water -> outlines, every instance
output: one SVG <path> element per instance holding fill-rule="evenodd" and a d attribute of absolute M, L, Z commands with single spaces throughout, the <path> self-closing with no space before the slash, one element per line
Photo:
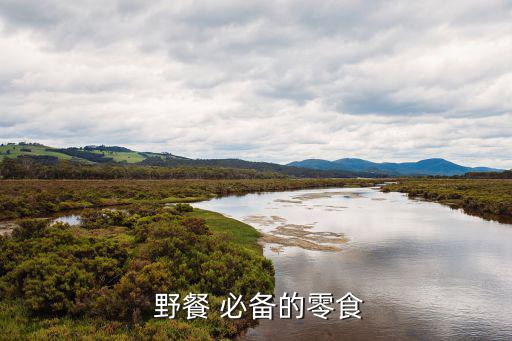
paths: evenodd
<path fill-rule="evenodd" d="M 73 226 L 80 224 L 80 213 L 73 214 L 64 214 L 56 215 L 53 217 L 49 217 L 51 223 L 55 223 L 59 222 L 66 223 Z M 6 220 L 4 221 L 0 221 L 0 235 L 10 235 L 15 227 L 19 226 L 15 220 Z"/>
<path fill-rule="evenodd" d="M 51 222 L 54 223 L 58 222 L 65 223 L 66 223 L 73 226 L 75 225 L 79 225 L 80 223 L 80 214 L 67 214 L 69 215 L 64 215 L 51 219 Z"/>
<path fill-rule="evenodd" d="M 326 322 L 307 313 L 305 319 L 261 321 L 257 327 L 248 331 L 243 338 L 250 340 L 285 340 L 394 339 L 432 340 L 477 339 L 512 340 L 512 226 L 484 220 L 438 204 L 408 199 L 401 193 L 384 193 L 367 188 L 363 189 L 336 189 L 254 194 L 238 197 L 227 197 L 194 204 L 194 206 L 223 213 L 239 220 L 248 219 L 259 231 L 270 232 L 284 224 L 312 225 L 311 231 L 329 231 L 344 234 L 349 240 L 339 252 L 312 251 L 296 247 L 277 248 L 270 244 L 265 245 L 264 254 L 273 261 L 276 271 L 276 284 L 275 295 L 296 291 L 305 296 L 313 292 L 332 292 L 337 299 L 349 291 L 365 301 L 361 308 L 363 319 L 339 320 L 339 311 L 334 311 Z M 332 193 L 331 197 L 314 195 L 303 195 L 311 193 Z"/>
<path fill-rule="evenodd" d="M 76 226 L 81 223 L 80 218 L 83 212 L 91 209 L 77 209 L 73 210 L 69 210 L 57 213 L 51 216 L 45 218 L 50 220 L 50 224 L 57 223 L 64 223 L 68 224 L 72 226 Z M 18 225 L 16 220 L 5 220 L 0 222 L 0 235 L 7 235 L 11 234 L 13 229 Z M 101 209 L 107 209 L 114 210 L 118 207 L 113 207 L 106 206 Z"/>

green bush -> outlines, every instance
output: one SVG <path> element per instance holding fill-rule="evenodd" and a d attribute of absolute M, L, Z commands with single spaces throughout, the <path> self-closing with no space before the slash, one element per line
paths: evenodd
<path fill-rule="evenodd" d="M 27 239 L 41 236 L 45 230 L 48 224 L 48 219 L 29 219 L 18 222 L 18 226 L 13 230 L 12 235 L 13 239 L 20 241 L 26 240 Z"/>
<path fill-rule="evenodd" d="M 193 211 L 193 207 L 189 204 L 185 203 L 179 203 L 175 205 L 176 210 L 180 213 L 188 212 L 192 212 Z"/>
<path fill-rule="evenodd" d="M 102 325 L 111 325 L 117 321 L 116 332 L 125 327 L 126 336 L 145 338 L 156 337 L 213 339 L 234 336 L 252 323 L 249 316 L 237 321 L 222 319 L 218 312 L 222 298 L 231 292 L 249 297 L 259 292 L 272 292 L 274 287 L 273 268 L 272 263 L 258 253 L 210 231 L 204 219 L 187 216 L 190 205 L 181 205 L 179 209 L 141 206 L 120 210 L 100 210 L 85 213 L 78 228 L 63 223 L 51 224 L 45 219 L 23 220 L 10 237 L 0 238 L 0 284 L 1 302 L 16 300 L 22 304 L 28 320 L 58 317 L 58 321 L 69 321 L 74 324 L 89 318 Z M 155 293 L 179 293 L 183 296 L 189 292 L 208 293 L 212 311 L 207 321 L 187 321 L 181 311 L 176 321 L 160 323 L 153 319 Z M 70 331 L 61 324 L 39 328 L 31 335 L 69 337 L 83 336 L 78 330 Z M 91 333 L 96 327 L 89 325 L 83 333 Z"/>
<path fill-rule="evenodd" d="M 114 209 L 104 209 L 102 210 L 90 210 L 83 212 L 80 218 L 81 223 L 84 227 L 92 229 L 105 228 L 111 226 L 121 226 L 130 227 L 134 224 L 134 220 L 126 211 Z"/>

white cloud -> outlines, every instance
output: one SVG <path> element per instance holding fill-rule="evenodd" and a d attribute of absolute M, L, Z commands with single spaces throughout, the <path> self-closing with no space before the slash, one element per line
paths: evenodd
<path fill-rule="evenodd" d="M 74 2 L 44 1 L 0 1 L 0 139 L 5 140 L 29 139 L 56 145 L 80 145 L 94 143 L 119 144 L 145 150 L 166 151 L 193 157 L 233 157 L 284 162 L 311 157 L 333 159 L 352 156 L 379 161 L 401 161 L 440 156 L 465 164 L 512 168 L 512 52 L 512 5 L 502 1 L 433 1 L 412 3 L 408 1 L 329 1 L 301 4 L 290 1 L 161 1 L 157 2 L 127 1 L 112 2 L 96 1 Z"/>

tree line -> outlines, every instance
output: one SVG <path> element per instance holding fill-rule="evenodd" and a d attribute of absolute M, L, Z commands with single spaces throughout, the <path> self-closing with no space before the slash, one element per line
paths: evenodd
<path fill-rule="evenodd" d="M 463 176 L 464 178 L 477 179 L 512 179 L 512 170 L 505 170 L 507 171 L 499 172 L 471 172 L 467 173 Z"/>
<path fill-rule="evenodd" d="M 167 167 L 139 165 L 116 164 L 112 163 L 104 164 L 87 164 L 70 161 L 59 160 L 55 157 L 49 156 L 27 157 L 21 156 L 15 159 L 6 157 L 0 164 L 0 178 L 5 179 L 267 179 L 286 178 L 286 175 L 274 172 L 235 168 L 204 166 L 200 167 L 186 166 Z"/>

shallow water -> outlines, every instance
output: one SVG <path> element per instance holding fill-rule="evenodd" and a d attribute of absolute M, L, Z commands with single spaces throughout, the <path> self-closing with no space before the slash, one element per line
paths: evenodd
<path fill-rule="evenodd" d="M 60 222 L 69 224 L 70 225 L 79 225 L 80 223 L 80 214 L 66 214 L 68 215 L 64 215 L 56 217 L 52 219 L 51 218 L 52 223 Z"/>
<path fill-rule="evenodd" d="M 51 224 L 60 222 L 68 224 L 72 226 L 80 225 L 81 221 L 80 218 L 84 211 L 92 210 L 89 208 L 87 209 L 78 209 L 70 210 L 59 212 L 47 217 L 44 217 L 44 219 L 49 219 Z M 16 226 L 18 226 L 17 220 L 4 220 L 0 222 L 0 235 L 9 235 Z M 113 210 L 118 209 L 119 206 L 107 206 L 100 209 L 108 209 Z"/>
<path fill-rule="evenodd" d="M 266 234 L 285 224 L 309 225 L 313 231 L 342 233 L 349 241 L 337 252 L 311 251 L 297 247 L 265 245 L 264 254 L 273 261 L 276 271 L 276 298 L 283 293 L 296 291 L 305 296 L 314 292 L 331 292 L 337 299 L 349 291 L 365 301 L 361 308 L 362 319 L 339 320 L 339 313 L 335 310 L 326 322 L 306 312 L 306 319 L 261 321 L 257 327 L 248 331 L 243 338 L 250 340 L 297 340 L 305 339 L 328 340 L 351 339 L 416 339 L 420 340 L 441 339 L 497 339 L 510 340 L 512 336 L 512 226 L 484 220 L 438 204 L 412 200 L 399 193 L 384 193 L 369 188 L 363 189 L 335 189 L 253 194 L 240 197 L 227 197 L 194 204 L 194 206 L 223 213 L 239 220 L 244 220 Z"/>
<path fill-rule="evenodd" d="M 68 213 L 62 214 L 57 215 L 47 218 L 50 219 L 50 223 L 55 223 L 59 222 L 66 223 L 70 225 L 80 225 L 80 213 L 76 213 L 70 214 Z M 4 221 L 0 221 L 0 235 L 10 235 L 13 229 L 18 225 L 16 220 L 6 220 Z"/>

